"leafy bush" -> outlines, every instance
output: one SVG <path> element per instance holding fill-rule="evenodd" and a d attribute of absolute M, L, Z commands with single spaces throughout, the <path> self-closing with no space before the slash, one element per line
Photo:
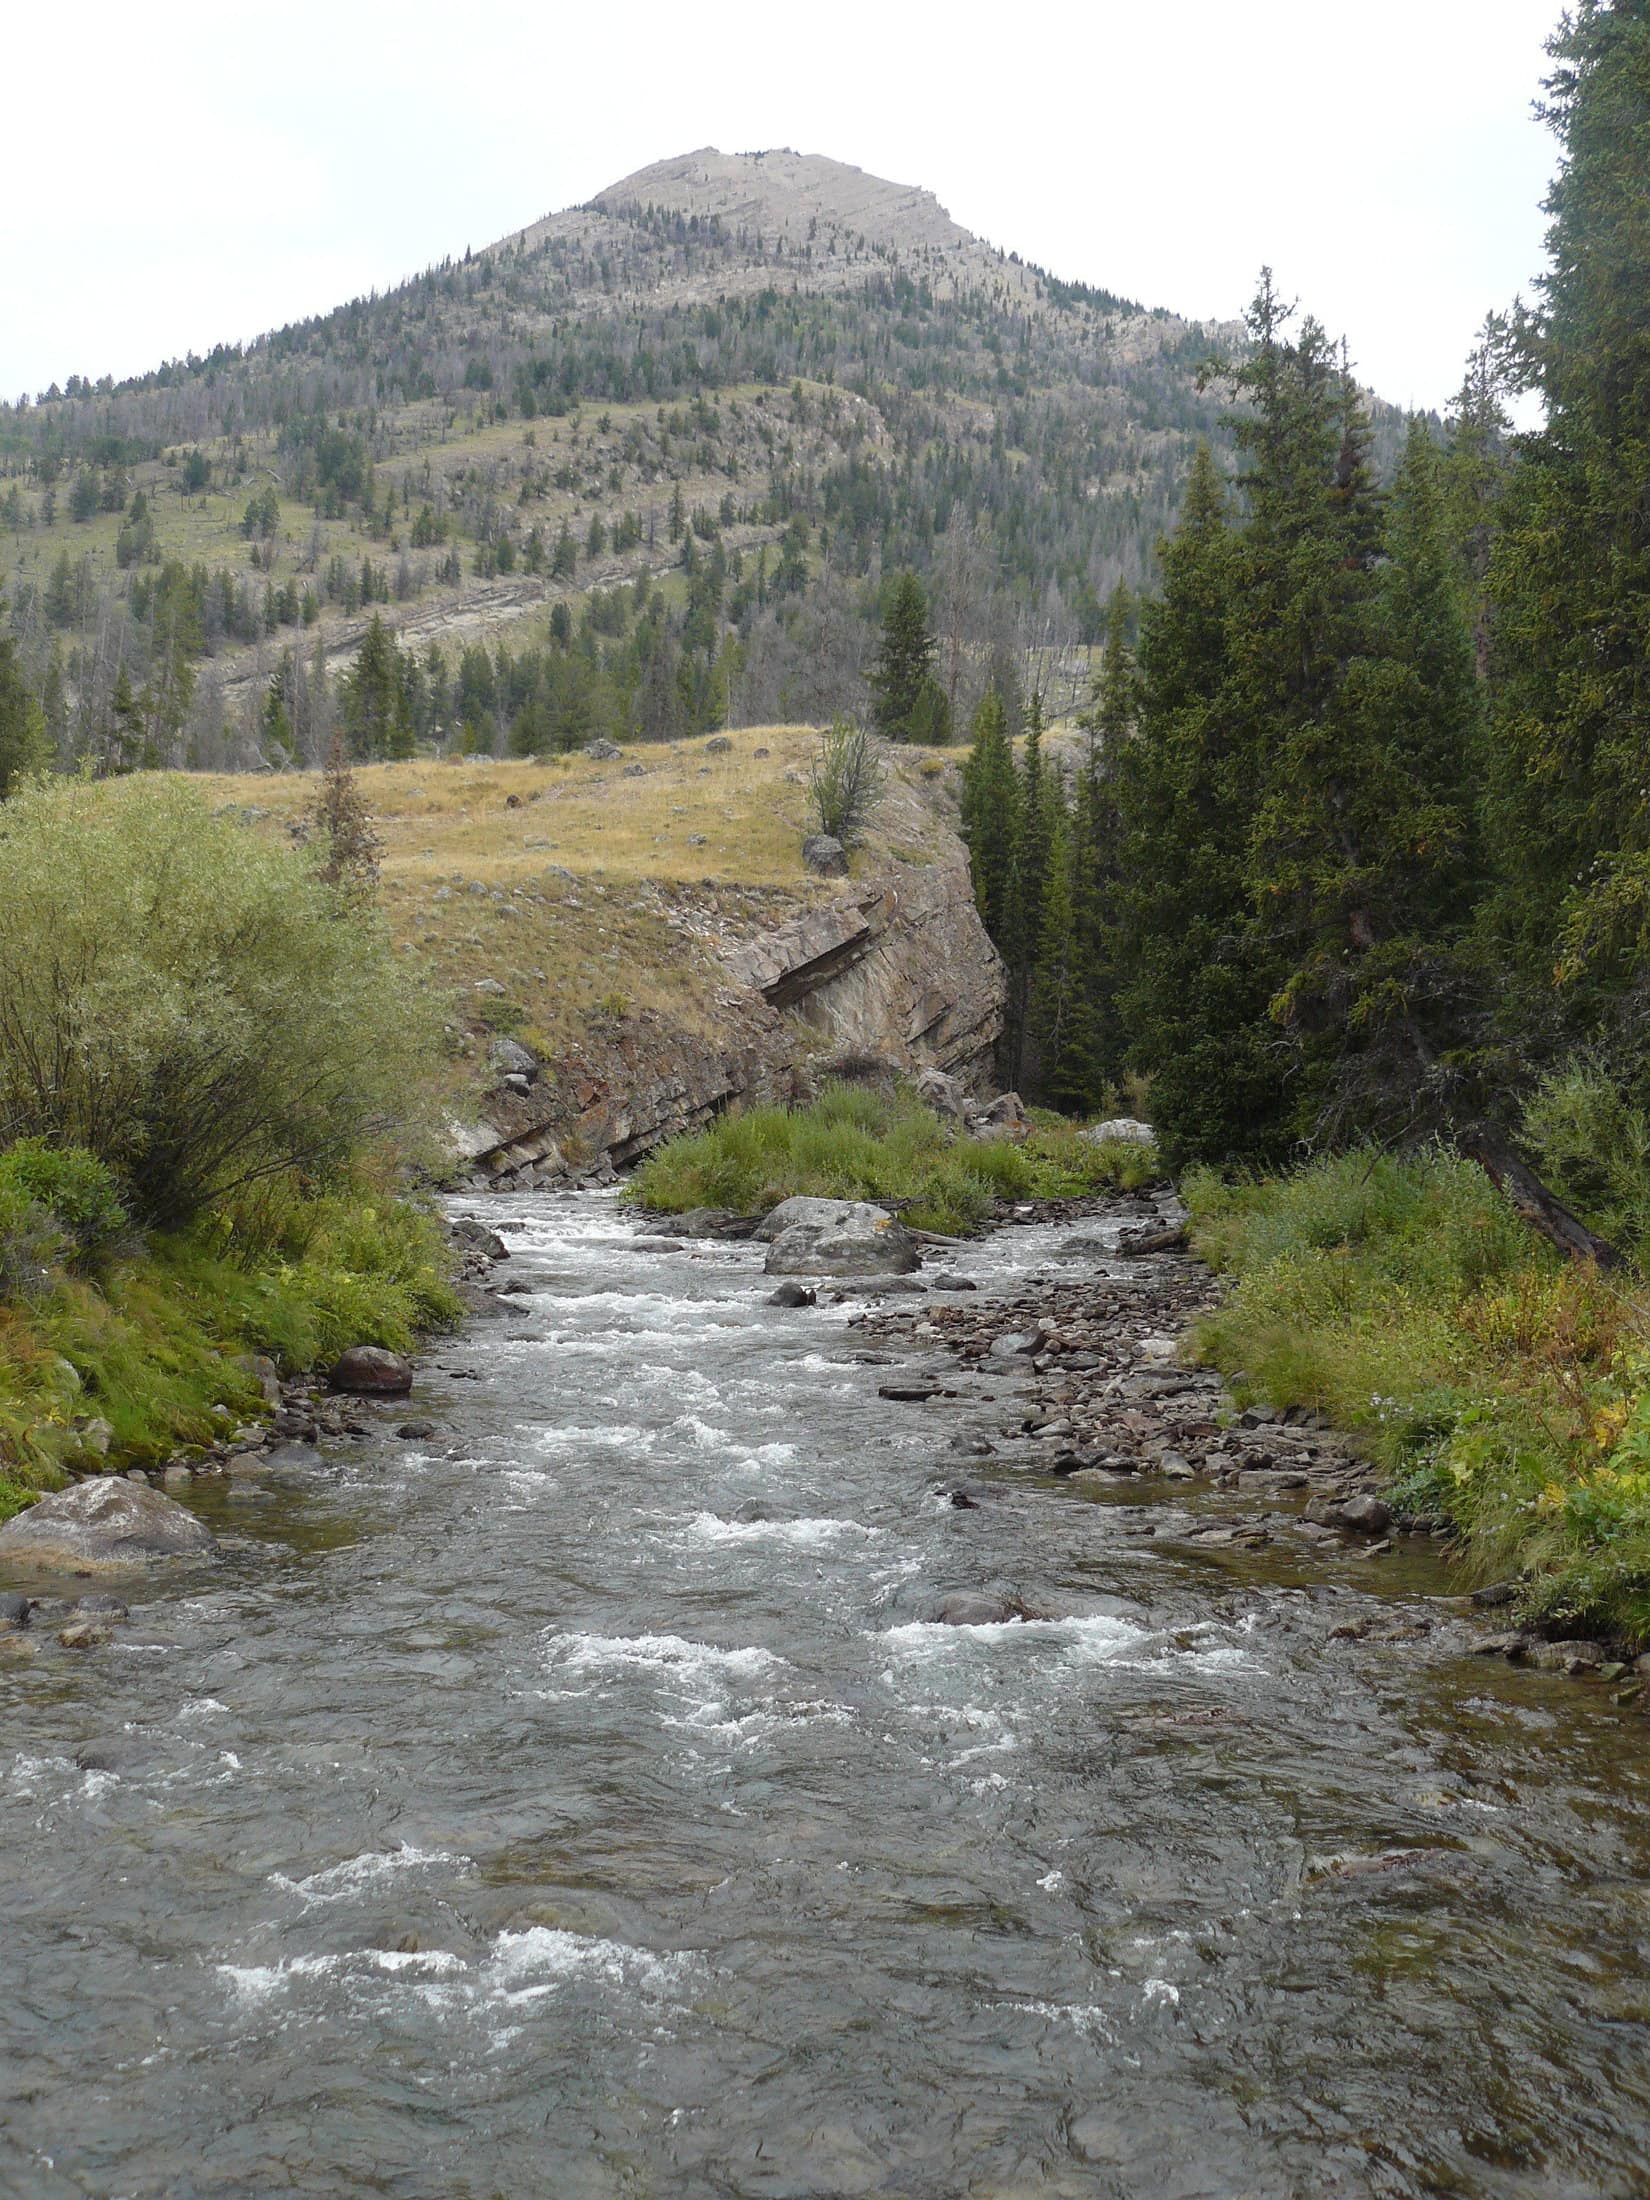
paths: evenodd
<path fill-rule="evenodd" d="M 1650 1118 L 1601 1066 L 1583 1061 L 1545 1081 L 1527 1106 L 1523 1126 L 1526 1140 L 1548 1185 L 1586 1222 L 1625 1252 L 1640 1253 L 1650 1244 Z"/>
<path fill-rule="evenodd" d="M 83 1257 L 94 1255 L 114 1242 L 128 1226 L 128 1215 L 112 1174 L 102 1162 L 82 1148 L 55 1149 L 38 1138 L 21 1139 L 0 1154 L 0 1200 L 27 1203 L 44 1212 Z"/>
<path fill-rule="evenodd" d="M 1024 1144 L 958 1137 L 912 1093 L 864 1084 L 836 1083 L 807 1109 L 762 1108 L 728 1115 L 707 1130 L 669 1143 L 651 1156 L 633 1180 L 627 1196 L 647 1207 L 673 1212 L 711 1205 L 758 1213 L 795 1194 L 873 1200 L 896 1206 L 913 1226 L 959 1233 L 980 1226 L 997 1201 L 1077 1195 L 1123 1182 L 1146 1182 L 1156 1171 L 1149 1150 L 1095 1147 L 1070 1128 L 1035 1127 Z"/>
<path fill-rule="evenodd" d="M 56 1149 L 85 1148 L 126 1186 L 138 1221 L 175 1226 L 235 1188 L 296 1168 L 323 1180 L 343 1170 L 367 1140 L 422 1113 L 439 1021 L 429 990 L 397 956 L 373 911 L 344 910 L 304 858 L 211 813 L 196 792 L 174 781 L 141 779 L 101 786 L 60 781 L 21 790 L 0 816 L 0 1120 Z"/>
<path fill-rule="evenodd" d="M 836 838 L 846 850 L 856 847 L 883 795 L 885 766 L 882 748 L 874 734 L 847 718 L 839 717 L 823 735 L 810 771 L 809 801 L 820 832 Z"/>
<path fill-rule="evenodd" d="M 71 1243 L 47 1211 L 16 1190 L 0 1182 L 0 1300 L 14 1296 L 31 1297 L 50 1287 L 54 1274 L 71 1254 Z"/>

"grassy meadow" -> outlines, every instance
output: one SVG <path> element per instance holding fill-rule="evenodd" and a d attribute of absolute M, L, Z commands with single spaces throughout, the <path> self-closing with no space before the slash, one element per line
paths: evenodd
<path fill-rule="evenodd" d="M 811 877 L 801 862 L 801 841 L 809 828 L 806 777 L 819 737 L 806 728 L 771 726 L 669 745 L 635 745 L 614 761 L 572 754 L 544 762 L 461 759 L 362 766 L 356 776 L 383 845 L 381 899 L 393 935 L 470 1019 L 521 1034 L 550 1054 L 573 1045 L 594 1015 L 649 1010 L 707 1034 L 726 1024 L 717 1000 L 727 983 L 713 949 L 722 932 L 790 921 L 801 909 L 840 890 Z M 928 864 L 955 853 L 932 808 L 932 781 L 956 769 L 956 758 L 914 751 L 891 772 L 888 798 L 854 867 L 868 874 L 888 860 Z M 314 804 L 316 776 L 295 774 L 196 777 L 212 807 L 250 815 L 254 831 L 283 838 Z"/>

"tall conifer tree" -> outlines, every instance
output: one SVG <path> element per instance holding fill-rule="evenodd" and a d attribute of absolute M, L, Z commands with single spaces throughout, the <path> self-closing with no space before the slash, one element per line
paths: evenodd
<path fill-rule="evenodd" d="M 1256 942 L 1246 872 L 1249 838 L 1259 789 L 1260 743 L 1252 724 L 1232 707 L 1229 629 L 1246 580 L 1240 539 L 1229 522 L 1227 489 L 1206 446 L 1196 456 L 1176 533 L 1162 548 L 1162 591 L 1145 605 L 1140 626 L 1140 736 L 1118 759 L 1117 791 L 1123 838 L 1117 901 L 1120 999 L 1132 1060 L 1151 1078 L 1153 1119 L 1170 1162 L 1275 1150 L 1281 1142 L 1277 1038 L 1266 1020 L 1276 972 Z"/>
<path fill-rule="evenodd" d="M 1545 400 L 1546 426 L 1520 439 L 1491 564 L 1496 734 L 1491 824 L 1500 882 L 1495 901 L 1496 936 L 1537 989 L 1550 988 L 1555 965 L 1574 975 L 1566 989 L 1574 1029 L 1586 1030 L 1608 1016 L 1607 1002 L 1634 994 L 1650 943 L 1650 648 L 1650 502 L 1644 493 L 1650 438 L 1650 290 L 1644 275 L 1650 221 L 1650 0 L 1581 0 L 1554 35 L 1546 115 L 1561 140 L 1561 167 L 1547 200 L 1550 264 L 1537 309 L 1514 328 L 1524 374 Z"/>
<path fill-rule="evenodd" d="M 963 767 L 963 831 L 969 851 L 976 901 L 987 932 L 1000 951 L 1006 935 L 1017 826 L 1018 794 L 1013 756 L 1001 699 L 991 687 L 981 701 L 974 720 L 971 749 Z"/>

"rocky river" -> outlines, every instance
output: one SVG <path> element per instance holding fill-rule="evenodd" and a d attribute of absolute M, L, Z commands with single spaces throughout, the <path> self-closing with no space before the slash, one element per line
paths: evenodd
<path fill-rule="evenodd" d="M 491 1314 L 433 1353 L 408 1404 L 363 1407 L 309 1469 L 197 1485 L 189 1499 L 222 1548 L 121 1588 L 130 1614 L 89 1649 L 28 1627 L 0 1665 L 0 1851 L 5 1859 L 0 2190 L 35 2200 L 364 2193 L 428 2200 L 782 2200 L 862 2194 L 918 2199 L 1643 2195 L 1650 2185 L 1650 1723 L 1602 1684 L 1474 1656 L 1483 1631 L 1432 1539 L 1336 1516 L 1359 1493 L 1355 1466 L 1310 1428 L 1227 1430 L 1214 1393 L 1173 1379 L 1173 1335 L 1204 1286 L 1189 1262 L 1116 1258 L 1122 1215 L 1026 1220 L 930 1262 L 907 1297 L 773 1307 L 758 1247 L 709 1239 L 647 1250 L 612 1195 L 532 1193 L 472 1203 L 510 1247 Z"/>

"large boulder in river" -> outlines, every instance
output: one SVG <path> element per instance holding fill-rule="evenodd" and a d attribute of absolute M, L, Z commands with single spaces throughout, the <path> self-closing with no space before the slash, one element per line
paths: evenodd
<path fill-rule="evenodd" d="M 41 1499 L 0 1528 L 0 1562 L 20 1569 L 80 1573 L 123 1570 L 178 1558 L 208 1556 L 217 1550 L 216 1538 L 190 1511 L 143 1484 L 112 1477 L 91 1477 Z"/>
<path fill-rule="evenodd" d="M 914 1238 L 900 1225 L 880 1210 L 872 1210 L 881 1220 L 859 1218 L 837 1221 L 794 1223 L 771 1241 L 764 1265 L 766 1274 L 782 1276 L 874 1277 L 904 1275 L 921 1266 L 921 1256 Z"/>
<path fill-rule="evenodd" d="M 331 1389 L 360 1395 L 397 1396 L 410 1392 L 413 1379 L 412 1363 L 401 1355 L 373 1345 L 358 1345 L 345 1351 L 328 1372 L 327 1380 Z"/>
<path fill-rule="evenodd" d="M 875 1203 L 805 1195 L 797 1195 L 782 1201 L 769 1212 L 756 1227 L 754 1234 L 759 1242 L 772 1243 L 790 1229 L 800 1226 L 823 1229 L 859 1226 L 876 1227 L 889 1225 L 894 1220 L 889 1210 Z"/>
<path fill-rule="evenodd" d="M 1080 1134 L 1087 1141 L 1098 1144 L 1117 1143 L 1149 1147 L 1155 1145 L 1155 1133 L 1150 1125 L 1137 1119 L 1117 1118 L 1097 1123 L 1082 1130 Z"/>

